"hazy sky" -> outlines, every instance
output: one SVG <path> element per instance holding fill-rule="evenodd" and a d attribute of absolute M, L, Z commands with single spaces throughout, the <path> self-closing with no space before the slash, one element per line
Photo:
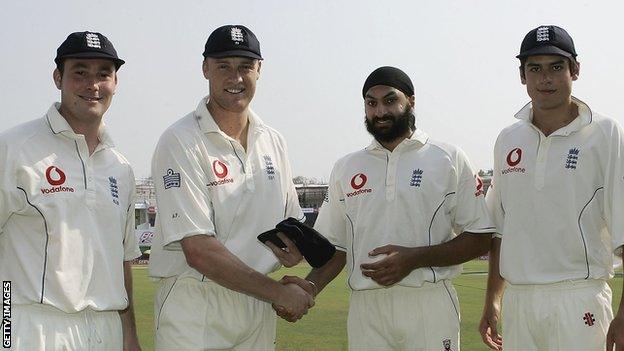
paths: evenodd
<path fill-rule="evenodd" d="M 410 75 L 415 85 L 417 125 L 436 139 L 456 144 L 465 150 L 476 168 L 491 168 L 493 145 L 499 130 L 515 121 L 512 115 L 529 100 L 524 87 L 520 84 L 515 56 L 525 33 L 541 24 L 557 24 L 567 29 L 574 39 L 581 64 L 580 79 L 574 84 L 574 93 L 596 111 L 624 123 L 624 25 L 622 1 L 468 1 L 182 1 L 129 0 L 55 1 L 4 1 L 0 15 L 0 33 L 2 130 L 41 116 L 59 96 L 52 80 L 56 48 L 70 32 L 88 30 L 101 32 L 113 42 L 120 56 L 127 62 L 119 72 L 119 86 L 111 108 L 105 118 L 118 148 L 133 164 L 137 176 L 148 176 L 153 148 L 165 128 L 195 108 L 198 102 L 209 90 L 201 71 L 203 45 L 211 31 L 224 24 L 244 24 L 253 30 L 260 40 L 264 60 L 253 108 L 265 122 L 279 130 L 287 139 L 294 174 L 327 179 L 333 163 L 344 154 L 365 147 L 371 141 L 363 125 L 364 112 L 361 88 L 367 75 L 378 66 L 389 65 L 399 67 Z"/>

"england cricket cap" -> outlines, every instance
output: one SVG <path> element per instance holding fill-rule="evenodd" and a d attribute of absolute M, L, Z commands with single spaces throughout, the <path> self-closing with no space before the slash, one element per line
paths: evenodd
<path fill-rule="evenodd" d="M 572 38 L 570 36 L 564 29 L 553 25 L 546 26 L 541 26 L 532 30 L 527 34 L 522 42 L 520 50 L 520 54 L 515 57 L 522 59 L 530 56 L 539 55 L 558 55 L 570 58 L 574 58 L 577 56 Z"/>
<path fill-rule="evenodd" d="M 77 32 L 71 33 L 63 43 L 57 48 L 57 55 L 54 61 L 57 65 L 67 58 L 97 58 L 108 59 L 114 62 L 117 69 L 126 62 L 119 58 L 113 44 L 102 34 L 95 32 L 84 31 L 86 32 Z"/>
<path fill-rule="evenodd" d="M 220 58 L 227 57 L 247 57 L 261 60 L 263 59 L 260 52 L 260 44 L 253 32 L 244 26 L 240 25 L 225 25 L 216 29 L 212 32 L 207 40 L 203 54 L 204 57 Z"/>

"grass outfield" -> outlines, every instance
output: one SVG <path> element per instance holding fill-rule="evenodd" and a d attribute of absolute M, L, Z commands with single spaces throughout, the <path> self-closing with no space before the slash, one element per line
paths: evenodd
<path fill-rule="evenodd" d="M 348 290 L 345 284 L 346 274 L 344 270 L 317 298 L 315 307 L 299 322 L 292 324 L 279 319 L 277 334 L 277 350 L 323 351 L 347 350 L 346 323 L 348 304 Z M 476 329 L 480 318 L 486 282 L 486 275 L 474 273 L 487 271 L 487 261 L 472 261 L 464 265 L 464 273 L 453 281 L 460 299 L 462 319 L 461 326 L 461 346 L 463 351 L 489 350 L 482 343 Z M 133 267 L 135 308 L 140 342 L 144 351 L 153 350 L 153 298 L 156 286 L 148 279 L 146 267 Z M 311 269 L 306 265 L 301 265 L 288 269 L 282 269 L 271 276 L 278 278 L 285 274 L 304 276 Z M 611 281 L 613 292 L 614 310 L 616 310 L 622 291 L 622 278 L 618 277 Z"/>

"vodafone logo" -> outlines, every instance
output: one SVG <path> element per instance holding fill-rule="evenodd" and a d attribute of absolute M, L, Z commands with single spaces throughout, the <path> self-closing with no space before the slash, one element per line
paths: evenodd
<path fill-rule="evenodd" d="M 222 179 L 226 177 L 228 173 L 228 169 L 226 165 L 222 162 L 218 160 L 214 160 L 212 164 L 213 171 L 217 178 Z"/>
<path fill-rule="evenodd" d="M 346 194 L 347 197 L 351 197 L 366 193 L 371 193 L 373 189 L 367 188 L 362 189 L 366 183 L 367 181 L 367 177 L 365 174 L 361 173 L 356 173 L 352 178 L 350 182 L 351 187 L 356 191 L 354 191 Z"/>
<path fill-rule="evenodd" d="M 62 185 L 65 181 L 66 180 L 66 176 L 64 172 L 59 168 L 55 166 L 51 166 L 47 168 L 45 173 L 48 183 L 53 186 L 58 186 Z"/>
<path fill-rule="evenodd" d="M 40 188 L 42 194 L 51 194 L 63 192 L 73 192 L 76 190 L 71 187 L 62 186 L 66 180 L 66 176 L 64 172 L 59 168 L 55 166 L 49 166 L 45 172 L 46 179 L 48 183 L 53 187 L 49 188 Z"/>
<path fill-rule="evenodd" d="M 231 178 L 226 178 L 229 172 L 227 167 L 224 163 L 219 160 L 212 161 L 212 168 L 214 173 L 218 180 L 209 183 L 206 185 L 210 187 L 222 185 L 229 183 L 233 183 L 235 181 Z"/>
<path fill-rule="evenodd" d="M 478 176 L 475 176 L 476 184 L 476 188 L 475 197 L 477 197 L 484 194 L 483 186 L 484 186 L 482 179 Z"/>
<path fill-rule="evenodd" d="M 355 175 L 354 175 L 350 182 L 351 186 L 354 190 L 357 190 L 363 187 L 366 183 L 367 179 L 366 175 L 362 174 L 363 173 L 359 173 Z"/>
<path fill-rule="evenodd" d="M 510 167 L 514 167 L 520 163 L 522 156 L 522 150 L 519 148 L 514 148 L 516 149 L 511 150 L 507 156 L 506 161 L 507 159 L 507 163 Z"/>
<path fill-rule="evenodd" d="M 515 167 L 521 162 L 522 156 L 522 149 L 518 148 L 514 148 L 509 152 L 507 156 L 506 161 L 510 168 L 502 170 L 503 175 L 510 173 L 525 173 L 525 168 L 519 167 Z"/>

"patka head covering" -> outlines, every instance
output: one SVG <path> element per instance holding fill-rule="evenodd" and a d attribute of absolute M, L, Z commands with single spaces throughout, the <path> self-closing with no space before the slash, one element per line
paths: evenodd
<path fill-rule="evenodd" d="M 363 98 L 365 97 L 367 92 L 371 87 L 379 85 L 391 86 L 401 91 L 408 96 L 414 96 L 414 88 L 411 80 L 405 72 L 397 68 L 388 66 L 384 66 L 376 69 L 369 75 L 364 84 L 362 91 Z"/>

